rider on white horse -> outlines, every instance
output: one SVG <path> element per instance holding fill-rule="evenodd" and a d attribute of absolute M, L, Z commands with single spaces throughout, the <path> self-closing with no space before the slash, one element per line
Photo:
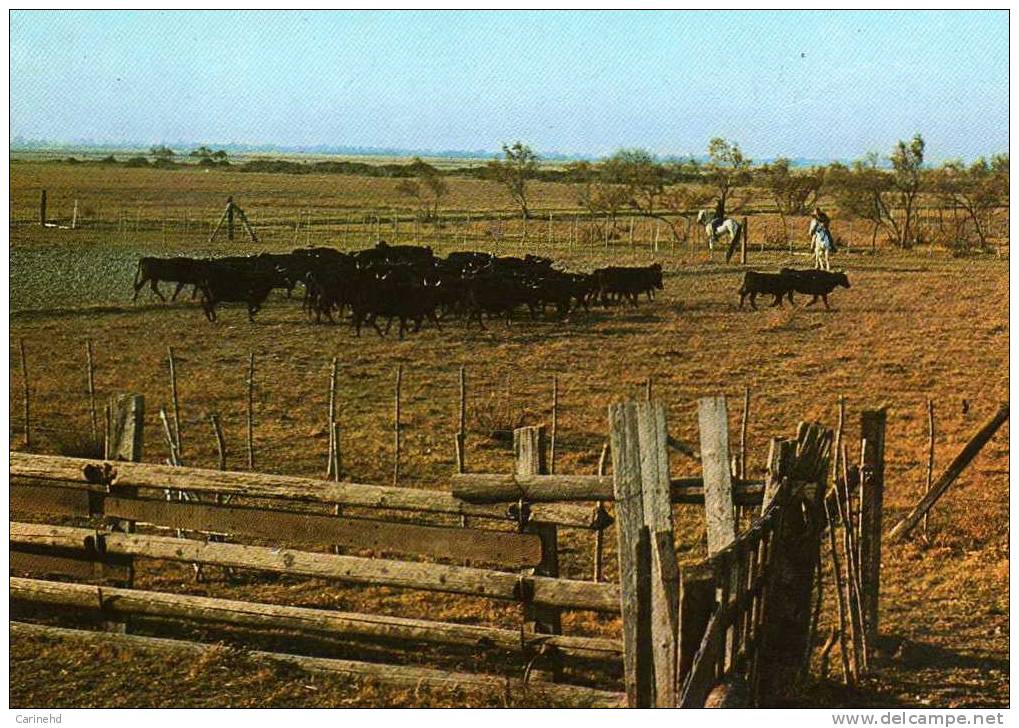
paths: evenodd
<path fill-rule="evenodd" d="M 835 251 L 835 246 L 830 230 L 830 219 L 819 207 L 815 207 L 809 228 L 815 260 L 815 269 L 830 270 L 829 254 Z"/>
<path fill-rule="evenodd" d="M 724 206 L 724 201 L 720 198 L 715 206 L 713 217 L 708 209 L 700 210 L 696 219 L 699 224 L 704 225 L 709 245 L 709 250 L 713 251 L 719 235 L 726 232 L 730 238 L 730 245 L 726 257 L 727 262 L 731 258 L 742 228 L 736 220 L 725 217 Z"/>

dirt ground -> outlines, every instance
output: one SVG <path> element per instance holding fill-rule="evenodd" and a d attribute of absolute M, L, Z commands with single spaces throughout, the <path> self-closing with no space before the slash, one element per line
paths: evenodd
<path fill-rule="evenodd" d="M 244 468 L 245 377 L 249 352 L 256 356 L 256 453 L 258 470 L 315 476 L 324 474 L 328 439 L 325 422 L 330 361 L 339 358 L 343 472 L 354 481 L 387 483 L 393 470 L 392 399 L 397 365 L 404 365 L 402 485 L 448 489 L 457 416 L 458 368 L 467 366 L 469 414 L 468 469 L 505 472 L 513 462 L 509 445 L 491 431 L 550 420 L 552 375 L 559 377 L 560 401 L 556 472 L 593 473 L 607 431 L 606 406 L 639 393 L 650 376 L 655 394 L 669 405 L 669 433 L 696 444 L 696 398 L 719 391 L 728 394 L 734 433 L 744 386 L 752 388 L 748 459 L 751 474 L 763 469 L 769 437 L 791 436 L 801 419 L 834 423 L 836 397 L 846 396 L 852 458 L 858 445 L 860 411 L 882 405 L 888 409 L 885 522 L 888 529 L 923 492 L 926 462 L 926 400 L 936 401 L 936 475 L 1008 395 L 1008 261 L 986 256 L 954 260 L 942 251 L 868 252 L 863 242 L 835 258 L 853 285 L 832 296 L 833 310 L 802 306 L 738 311 L 739 268 L 688 244 L 654 251 L 616 241 L 610 246 L 563 246 L 554 256 L 572 270 L 586 270 L 607 262 L 663 262 L 666 289 L 640 307 L 576 312 L 564 323 L 525 320 L 480 330 L 454 322 L 397 340 L 368 333 L 357 339 L 348 325 L 318 326 L 304 319 L 299 302 L 273 298 L 252 324 L 238 308 L 225 308 L 216 324 L 207 323 L 193 303 L 162 304 L 148 293 L 130 303 L 131 259 L 160 245 L 157 230 L 123 241 L 81 231 L 57 231 L 48 238 L 20 224 L 12 228 L 11 299 L 22 302 L 10 318 L 10 445 L 22 448 L 20 340 L 25 341 L 32 392 L 32 451 L 85 454 L 89 424 L 84 357 L 86 337 L 95 343 L 98 397 L 130 391 L 147 395 L 146 461 L 162 461 L 167 455 L 156 413 L 169 403 L 167 347 L 172 346 L 178 361 L 184 462 L 214 468 L 217 457 L 207 414 L 219 413 L 226 433 L 229 467 Z M 847 691 L 835 679 L 810 683 L 797 706 L 995 706 L 1008 704 L 1008 426 L 1004 427 L 934 509 L 928 537 L 884 547 L 880 653 L 872 675 L 857 690 Z M 277 669 L 227 649 L 194 661 L 114 648 L 97 656 L 70 641 L 38 640 L 12 643 L 10 703 L 19 706 L 251 706 L 507 705 L 507 697 L 452 691 L 405 691 Z M 296 580 L 240 579 L 195 584 L 186 565 L 142 564 L 139 587 L 517 627 L 518 609 L 479 600 Z M 394 659 L 460 669 L 517 669 L 483 656 L 404 651 Z M 563 532 L 563 576 L 591 578 L 591 533 Z M 704 520 L 694 507 L 676 506 L 680 561 L 703 552 Z M 618 635 L 618 620 L 575 612 L 563 620 L 567 634 Z M 808 264 L 800 246 L 794 253 L 751 250 L 751 266 L 763 270 Z M 232 642 L 233 635 L 185 625 L 144 625 L 142 631 Z M 12 171 L 12 195 L 23 218 L 39 176 L 21 179 Z M 345 645 L 330 654 L 383 659 L 368 647 Z M 676 454 L 673 474 L 697 474 L 696 463 Z M 618 675 L 600 673 L 584 677 L 593 684 L 618 688 Z M 63 294 L 57 306 L 32 291 L 38 284 Z M 67 257 L 46 268 L 47 251 L 60 249 Z M 102 281 L 103 295 L 88 296 L 90 280 Z"/>

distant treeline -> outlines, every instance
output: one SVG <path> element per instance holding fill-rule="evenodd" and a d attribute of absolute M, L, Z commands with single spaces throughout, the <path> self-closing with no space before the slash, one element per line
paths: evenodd
<path fill-rule="evenodd" d="M 139 155 L 119 159 L 111 155 L 98 159 L 80 159 L 72 156 L 51 161 L 60 164 L 80 164 L 113 165 L 134 168 L 175 169 L 206 168 L 258 173 L 271 173 L 300 175 L 337 174 L 402 179 L 419 177 L 425 174 L 472 177 L 478 179 L 491 179 L 491 168 L 484 164 L 470 166 L 436 168 L 417 159 L 404 163 L 372 163 L 342 160 L 316 161 L 300 161 L 266 158 L 254 159 L 240 163 L 206 157 L 193 162 L 163 157 L 152 158 Z M 569 162 L 557 167 L 539 167 L 527 170 L 526 178 L 540 181 L 576 183 L 595 180 L 601 177 L 598 165 L 586 162 Z M 698 181 L 703 173 L 694 161 L 661 163 L 662 183 L 669 184 Z"/>

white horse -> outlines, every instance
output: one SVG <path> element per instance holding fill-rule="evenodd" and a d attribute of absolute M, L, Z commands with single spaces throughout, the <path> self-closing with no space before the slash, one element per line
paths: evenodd
<path fill-rule="evenodd" d="M 723 232 L 729 234 L 729 249 L 726 258 L 727 262 L 734 252 L 736 243 L 739 239 L 742 229 L 741 225 L 735 220 L 731 218 L 725 218 L 721 224 L 716 228 L 712 225 L 712 213 L 708 210 L 700 210 L 696 219 L 699 224 L 704 225 L 709 244 L 709 250 L 713 251 L 719 234 Z"/>
<path fill-rule="evenodd" d="M 825 225 L 820 224 L 816 219 L 812 219 L 809 228 L 814 256 L 815 269 L 831 271 L 829 255 L 834 249 L 834 245 L 830 232 Z"/>

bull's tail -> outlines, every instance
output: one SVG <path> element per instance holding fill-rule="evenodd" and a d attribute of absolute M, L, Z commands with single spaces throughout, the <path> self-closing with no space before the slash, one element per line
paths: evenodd
<path fill-rule="evenodd" d="M 140 288 L 143 274 L 143 266 L 144 258 L 140 258 L 137 264 L 133 285 L 136 290 Z"/>

